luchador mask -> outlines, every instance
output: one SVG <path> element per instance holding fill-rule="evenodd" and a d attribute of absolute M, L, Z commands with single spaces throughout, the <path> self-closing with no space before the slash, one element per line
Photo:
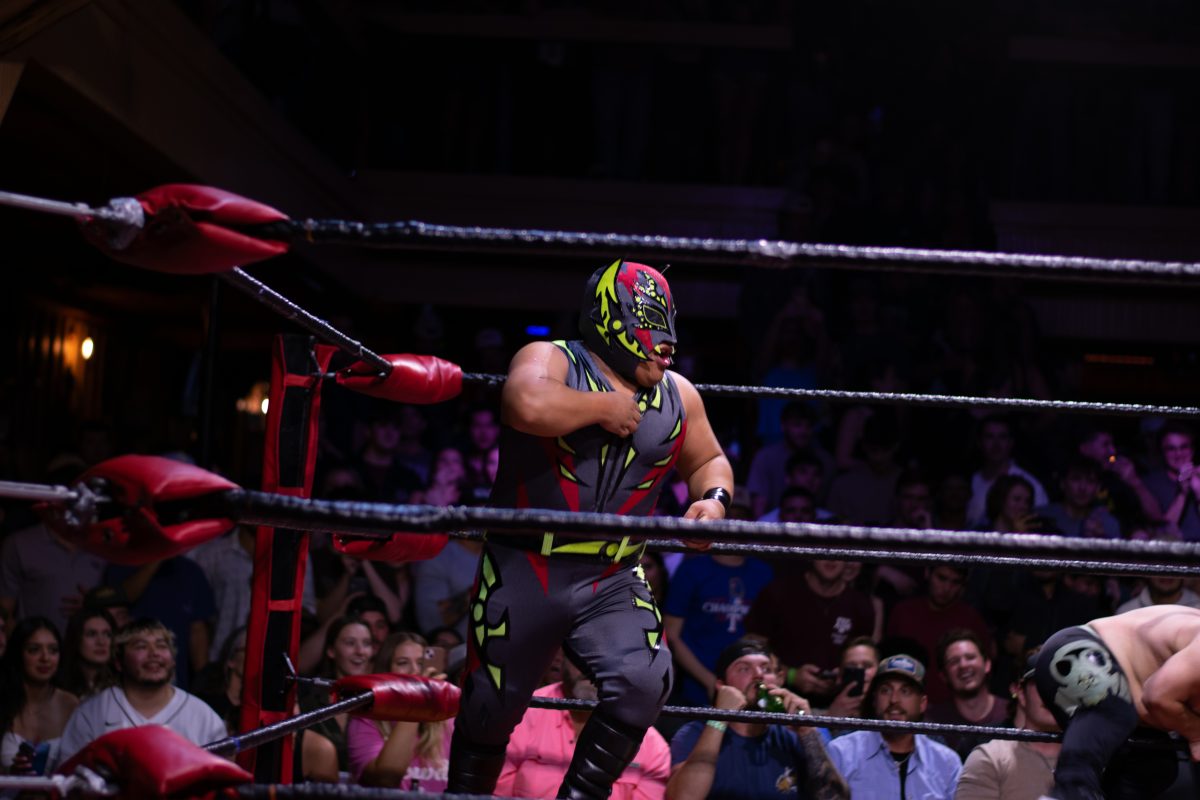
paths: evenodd
<path fill-rule="evenodd" d="M 1130 694 L 1126 678 L 1107 649 L 1085 641 L 1075 641 L 1062 646 L 1055 653 L 1051 662 L 1051 673 L 1058 686 L 1055 697 L 1055 703 L 1070 716 L 1081 706 L 1095 706 L 1109 696 L 1114 696 L 1129 702 Z"/>
<path fill-rule="evenodd" d="M 649 266 L 620 260 L 596 271 L 587 282 L 580 322 L 580 331 L 585 343 L 618 373 L 631 380 L 639 362 L 651 360 L 651 353 L 657 353 L 670 363 L 676 342 L 675 327 L 675 309 L 668 284 L 662 274 Z"/>

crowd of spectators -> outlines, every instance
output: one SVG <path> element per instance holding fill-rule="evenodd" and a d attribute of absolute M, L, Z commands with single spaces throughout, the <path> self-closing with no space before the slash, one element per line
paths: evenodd
<path fill-rule="evenodd" d="M 754 675 L 791 704 L 846 717 L 888 716 L 990 725 L 1047 725 L 1024 678 L 1026 654 L 1057 629 L 1155 602 L 1200 606 L 1195 585 L 1178 578 L 1120 579 L 994 566 L 871 564 L 698 554 L 646 555 L 643 566 L 661 607 L 678 670 L 673 702 L 703 706 L 747 694 L 749 682 L 730 682 L 721 654 L 749 637 L 771 661 L 770 677 L 756 660 Z M 804 401 L 753 408 L 714 405 L 713 420 L 735 464 L 739 483 L 729 515 L 738 519 L 1051 534 L 1082 538 L 1200 540 L 1200 471 L 1194 467 L 1194 433 L 1179 421 L 1149 418 L 1127 422 L 974 412 L 865 405 L 829 406 Z M 200 743 L 237 729 L 254 545 L 253 530 L 239 528 L 184 555 L 138 567 L 108 564 L 13 510 L 0 549 L 0 607 L 8 637 L 0 668 L 0 760 L 10 772 L 37 772 L 62 761 L 115 720 L 122 726 L 162 721 Z M 1020 309 L 1009 314 L 997 340 L 986 329 L 979 296 L 952 287 L 941 316 L 928 320 L 923 341 L 938 346 L 905 352 L 916 324 L 890 318 L 891 309 L 873 288 L 856 282 L 840 294 L 856 309 L 834 325 L 819 307 L 823 289 L 797 289 L 771 321 L 760 375 L 769 384 L 1048 396 L 1054 384 L 1041 372 L 1035 329 Z M 299 670 L 331 678 L 376 671 L 450 676 L 459 665 L 480 543 L 457 539 L 431 561 L 409 564 L 366 561 L 335 553 L 325 535 L 315 534 L 308 564 Z M 494 397 L 473 393 L 458 407 L 387 406 L 333 394 L 324 413 L 344 415 L 354 424 L 327 425 L 314 485 L 315 496 L 443 505 L 486 503 L 497 470 L 500 425 Z M 336 717 L 306 732 L 297 744 L 296 778 L 439 790 L 444 784 L 451 725 L 382 724 Z M 993 774 L 1031 755 L 969 738 L 936 742 L 833 732 L 824 732 L 829 757 L 852 789 L 876 751 L 942 770 L 927 786 L 953 786 L 964 758 L 963 781 L 983 781 L 971 761 L 984 759 Z M 537 793 L 551 784 L 582 717 L 566 713 L 526 721 L 515 739 L 510 791 Z M 726 755 L 713 735 L 661 720 L 662 741 L 639 764 L 629 796 L 661 796 L 699 747 L 721 764 L 754 754 Z M 66 483 L 90 463 L 120 451 L 118 442 L 55 458 L 49 480 Z M 568 663 L 544 677 L 548 696 L 586 697 L 595 688 Z M 810 739 L 771 739 L 770 758 L 805 757 L 816 770 L 823 766 Z M 675 513 L 687 503 L 677 482 L 667 478 L 658 513 Z M 297 706 L 306 710 L 328 702 L 323 692 L 305 690 Z M 546 776 L 518 768 L 539 745 L 555 751 L 535 754 Z M 730 726 L 731 738 L 756 739 L 762 730 Z"/>

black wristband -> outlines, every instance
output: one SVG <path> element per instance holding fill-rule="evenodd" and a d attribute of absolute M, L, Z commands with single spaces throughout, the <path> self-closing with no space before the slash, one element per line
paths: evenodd
<path fill-rule="evenodd" d="M 702 499 L 716 499 L 721 503 L 727 512 L 730 507 L 733 498 L 730 493 L 723 487 L 715 487 L 708 490 L 703 494 Z"/>

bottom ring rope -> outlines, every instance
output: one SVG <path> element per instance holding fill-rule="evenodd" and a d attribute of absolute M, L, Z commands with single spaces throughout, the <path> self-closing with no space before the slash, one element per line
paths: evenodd
<path fill-rule="evenodd" d="M 1062 735 L 1022 729 L 942 723 L 871 719 L 801 714 L 797 715 L 749 710 L 723 710 L 712 707 L 664 706 L 659 715 L 694 720 L 714 720 L 732 722 L 878 731 L 883 732 L 910 732 L 931 735 L 963 735 L 1034 742 L 1056 743 L 1062 741 Z M 346 698 L 330 705 L 260 728 L 205 745 L 204 749 L 219 755 L 230 755 L 275 740 L 340 713 L 370 705 L 373 696 L 370 692 Z M 530 700 L 529 708 L 583 711 L 592 711 L 599 705 L 597 701 L 538 697 Z M 1128 742 L 1129 746 L 1140 749 L 1179 749 L 1184 746 L 1182 741 L 1132 738 Z"/>
<path fill-rule="evenodd" d="M 267 800 L 278 798 L 343 798 L 347 800 L 431 800 L 442 796 L 448 800 L 516 800 L 490 795 L 464 794 L 434 794 L 418 791 L 384 788 L 368 787 L 346 784 L 304 783 L 300 784 L 254 784 L 237 787 L 237 797 Z"/>

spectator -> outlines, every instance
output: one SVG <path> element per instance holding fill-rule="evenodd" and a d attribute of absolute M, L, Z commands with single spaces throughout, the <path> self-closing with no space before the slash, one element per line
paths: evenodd
<path fill-rule="evenodd" d="M 71 617 L 67 626 L 59 682 L 67 690 L 82 700 L 115 683 L 116 678 L 113 668 L 113 655 L 112 640 L 117 626 L 111 615 L 102 608 L 85 608 Z"/>
<path fill-rule="evenodd" d="M 371 631 L 372 637 L 372 658 L 376 655 L 390 633 L 390 629 L 386 606 L 383 601 L 374 595 L 366 594 L 354 598 L 347 606 L 346 613 L 363 621 Z"/>
<path fill-rule="evenodd" d="M 796 522 L 813 523 L 817 521 L 818 510 L 815 498 L 808 490 L 800 487 L 790 487 L 781 495 L 777 521 L 782 522 Z"/>
<path fill-rule="evenodd" d="M 870 635 L 873 641 L 878 641 L 882 639 L 886 612 L 883 600 L 874 593 L 873 589 L 877 584 L 876 576 L 877 568 L 875 564 L 865 568 L 862 561 L 845 561 L 842 578 L 848 587 L 856 589 L 868 597 L 874 610 L 874 623 Z"/>
<path fill-rule="evenodd" d="M 824 713 L 831 716 L 863 718 L 869 710 L 864 707 L 866 688 L 874 678 L 880 659 L 879 647 L 872 638 L 863 636 L 850 640 L 843 649 L 836 679 L 838 692 Z M 849 731 L 839 729 L 831 732 L 834 736 L 841 735 Z"/>
<path fill-rule="evenodd" d="M 218 659 L 208 665 L 197 685 L 196 694 L 217 712 L 231 732 L 239 729 L 245 662 L 247 629 L 243 627 L 231 633 L 222 644 Z"/>
<path fill-rule="evenodd" d="M 9 623 L 18 618 L 38 616 L 49 619 L 58 631 L 64 630 L 71 615 L 81 607 L 84 595 L 100 583 L 106 564 L 104 559 L 80 549 L 51 529 L 40 523 L 7 535 L 0 549 L 0 611 Z"/>
<path fill-rule="evenodd" d="M 483 547 L 481 542 L 452 538 L 445 548 L 435 558 L 411 564 L 414 587 L 414 601 L 417 624 L 423 633 L 441 627 L 453 627 L 465 640 L 467 625 L 467 613 L 480 555 Z"/>
<path fill-rule="evenodd" d="M 136 567 L 113 564 L 106 569 L 104 575 L 104 585 L 121 588 L 130 604 L 130 613 L 135 617 L 152 617 L 168 627 L 174 635 L 172 673 L 177 686 L 186 690 L 193 672 L 198 673 L 209 661 L 210 624 L 217 612 L 212 590 L 201 568 L 193 561 L 182 555 Z"/>
<path fill-rule="evenodd" d="M 465 458 L 458 448 L 448 447 L 438 452 L 430 478 L 425 489 L 413 493 L 410 499 L 411 503 L 445 506 L 458 504 L 462 502 L 466 478 Z"/>
<path fill-rule="evenodd" d="M 491 407 L 476 407 L 469 412 L 467 430 L 470 446 L 466 453 L 465 463 L 468 484 L 472 487 L 485 488 L 490 491 L 494 478 L 489 478 L 487 465 L 489 453 L 498 446 L 500 434 L 500 421 L 496 410 Z"/>
<path fill-rule="evenodd" d="M 374 647 L 370 629 L 364 622 L 356 617 L 343 616 L 334 620 L 327 628 L 323 658 L 319 672 L 321 677 L 334 680 L 350 675 L 361 675 L 368 671 Z M 349 759 L 347 749 L 346 729 L 349 718 L 346 712 L 316 724 L 311 728 L 333 743 L 337 753 L 338 770 L 342 772 L 349 772 Z M 306 712 L 329 704 L 328 690 L 317 687 L 306 687 L 297 694 L 301 710 Z"/>
<path fill-rule="evenodd" d="M 1155 576 L 1147 579 L 1145 588 L 1117 608 L 1116 613 L 1121 614 L 1129 611 L 1154 605 L 1178 605 L 1200 609 L 1200 595 L 1191 589 L 1184 586 L 1183 578 L 1172 576 Z"/>
<path fill-rule="evenodd" d="M 974 527 L 968 515 L 968 510 L 971 494 L 970 481 L 966 474 L 952 471 L 944 475 L 937 484 L 933 527 L 943 530 L 968 530 Z"/>
<path fill-rule="evenodd" d="M 807 564 L 799 580 L 792 576 L 778 575 L 756 598 L 745 621 L 747 632 L 768 641 L 788 668 L 787 684 L 817 702 L 826 700 L 835 687 L 833 680 L 843 646 L 854 637 L 872 634 L 875 620 L 875 610 L 869 597 L 847 585 L 844 579 L 845 565 L 841 561 L 815 560 Z M 803 609 L 804 613 L 790 613 L 796 609 Z"/>
<path fill-rule="evenodd" d="M 56 686 L 55 678 L 60 662 L 60 638 L 51 621 L 43 617 L 25 617 L 13 628 L 10 644 L 0 663 L 0 769 L 13 774 L 41 774 L 46 772 L 47 758 L 54 762 L 52 751 L 57 749 L 58 739 L 79 702 L 76 696 Z"/>
<path fill-rule="evenodd" d="M 784 305 L 772 320 L 756 351 L 755 374 L 762 376 L 761 385 L 790 388 L 817 388 L 830 373 L 836 355 L 833 343 L 829 336 L 823 312 L 811 301 L 807 285 L 795 285 Z M 794 402 L 785 403 L 779 399 L 763 399 L 758 402 L 758 435 L 763 443 L 778 443 L 781 434 L 786 443 L 796 432 L 789 432 L 786 419 Z M 776 476 L 785 460 L 786 456 L 776 458 L 771 474 Z M 772 497 L 768 496 L 767 504 L 754 509 L 756 517 L 773 505 Z M 792 449 L 801 449 L 812 446 L 810 440 L 792 442 Z M 833 466 L 831 457 L 826 472 L 832 474 Z M 782 421 L 782 432 L 776 423 L 777 419 Z M 753 466 L 750 480 L 754 481 Z"/>
<path fill-rule="evenodd" d="M 1157 500 L 1138 474 L 1135 464 L 1126 456 L 1118 454 L 1112 434 L 1106 428 L 1088 426 L 1078 439 L 1077 453 L 1095 462 L 1101 469 L 1100 500 L 1124 527 L 1139 519 L 1157 520 L 1162 518 L 1162 509 Z"/>
<path fill-rule="evenodd" d="M 754 600 L 772 578 L 771 567 L 759 560 L 742 556 L 700 554 L 684 560 L 676 570 L 664 609 L 664 627 L 675 662 L 680 668 L 676 678 L 679 697 L 689 705 L 706 705 L 711 701 L 717 679 L 712 670 L 720 653 L 728 646 L 745 635 L 744 620 Z"/>
<path fill-rule="evenodd" d="M 574 753 L 574 744 L 591 713 L 587 711 L 543 710 L 533 709 L 527 711 L 511 735 L 506 751 L 506 759 L 495 789 L 495 795 L 523 798 L 553 797 L 557 794 Z M 663 798 L 670 772 L 670 750 L 662 736 L 652 727 L 647 732 L 634 759 L 613 785 L 611 797 L 617 800 L 659 800 Z M 562 681 L 537 689 L 534 694 L 540 697 L 598 700 L 596 686 L 566 657 L 563 662 Z"/>
<path fill-rule="evenodd" d="M 940 669 L 949 685 L 951 695 L 948 700 L 931 705 L 927 717 L 929 721 L 948 724 L 988 726 L 1001 725 L 1008 719 L 1008 703 L 1002 698 L 988 691 L 988 682 L 992 669 L 992 663 L 983 640 L 976 632 L 968 629 L 949 630 L 940 640 L 934 652 Z M 964 760 L 973 748 L 987 740 L 981 737 L 947 733 L 942 740 Z"/>
<path fill-rule="evenodd" d="M 397 407 L 396 414 L 398 437 L 394 452 L 396 462 L 414 473 L 422 484 L 429 482 L 433 457 L 429 449 L 425 447 L 422 439 L 428 425 L 423 410 L 416 406 L 404 404 Z"/>
<path fill-rule="evenodd" d="M 784 494 L 790 488 L 801 488 L 808 492 L 814 500 L 823 494 L 825 485 L 824 463 L 811 449 L 794 453 L 788 458 L 785 468 L 785 485 Z M 833 514 L 825 508 L 816 507 L 814 521 L 823 522 L 833 519 Z M 780 509 L 776 507 L 760 516 L 759 521 L 780 521 Z"/>
<path fill-rule="evenodd" d="M 255 541 L 255 528 L 240 525 L 228 534 L 200 545 L 186 554 L 203 572 L 212 592 L 216 613 L 216 618 L 204 662 L 216 661 L 220 656 L 222 646 L 235 630 L 247 624 L 251 607 Z M 305 611 L 314 615 L 317 610 L 312 559 L 307 559 L 302 604 Z"/>
<path fill-rule="evenodd" d="M 361 477 L 368 498 L 382 502 L 402 503 L 407 501 L 411 493 L 420 488 L 424 483 L 416 472 L 401 463 L 397 455 L 401 440 L 401 425 L 397 409 L 390 405 L 380 405 L 373 414 L 368 425 L 367 441 L 360 452 L 355 466 Z"/>
<path fill-rule="evenodd" d="M 672 800 L 692 800 L 704 797 L 727 800 L 744 800 L 794 793 L 813 798 L 850 798 L 849 791 L 825 750 L 820 732 L 812 727 L 718 722 L 690 722 L 680 729 L 671 742 L 671 777 L 666 796 Z M 743 710 L 755 702 L 761 687 L 782 701 L 786 713 L 805 713 L 810 710 L 806 700 L 778 686 L 768 650 L 755 640 L 741 640 L 724 648 L 716 664 L 717 684 L 713 705 L 722 710 Z"/>
<path fill-rule="evenodd" d="M 366 786 L 399 787 L 408 790 L 436 793 L 445 792 L 453 721 L 427 723 L 378 721 L 356 717 L 347 724 L 346 735 L 350 772 L 355 780 Z M 375 658 L 374 669 L 376 673 L 438 677 L 428 663 L 428 646 L 425 639 L 415 633 L 401 632 L 387 637 Z"/>
<path fill-rule="evenodd" d="M 115 637 L 116 663 L 120 682 L 82 702 L 68 720 L 62 736 L 61 760 L 65 761 L 93 740 L 114 730 L 150 725 L 163 725 L 199 746 L 225 737 L 228 731 L 219 716 L 203 701 L 172 684 L 176 665 L 176 649 L 173 631 L 161 622 L 148 618 L 140 618 L 120 630 Z"/>
<path fill-rule="evenodd" d="M 639 565 L 643 572 L 644 579 L 657 606 L 661 608 L 667 597 L 670 578 L 662 553 L 656 551 L 648 551 L 643 553 Z"/>
<path fill-rule="evenodd" d="M 1015 605 L 1003 649 L 1008 656 L 1015 659 L 1023 655 L 1028 647 L 1042 643 L 1058 630 L 1087 622 L 1104 614 L 1100 596 L 1082 594 L 1069 588 L 1064 582 L 1062 573 L 1046 570 L 1033 570 L 1018 577 L 1020 581 L 1014 594 Z M 1004 675 L 1006 683 L 1010 676 Z"/>
<path fill-rule="evenodd" d="M 1064 470 L 1060 483 L 1063 499 L 1037 509 L 1038 513 L 1049 519 L 1062 534 L 1071 537 L 1114 539 L 1121 538 L 1120 526 L 1117 520 L 1099 500 L 1101 485 L 1101 469 L 1095 461 L 1081 455 L 1072 459 Z"/>
<path fill-rule="evenodd" d="M 924 800 L 948 800 L 952 798 L 961 768 L 961 761 L 952 750 L 923 735 L 902 731 L 888 732 L 858 731 L 836 738 L 829 746 L 831 759 L 845 778 L 853 797 L 912 797 Z M 909 655 L 898 654 L 882 660 L 868 691 L 868 701 L 877 719 L 912 722 L 921 721 L 927 706 L 924 685 L 925 667 Z"/>
<path fill-rule="evenodd" d="M 246 628 L 240 628 L 232 633 L 224 642 L 219 659 L 206 668 L 202 683 L 204 691 L 198 695 L 220 716 L 231 734 L 239 729 L 243 687 L 246 646 Z M 339 780 L 336 749 L 333 743 L 315 730 L 308 729 L 297 732 L 293 745 L 293 765 L 292 782 L 297 783 L 307 781 L 335 783 Z"/>
<path fill-rule="evenodd" d="M 1005 475 L 994 481 L 989 490 L 986 505 L 986 521 L 980 526 L 997 532 L 1014 533 L 1039 532 L 1042 522 L 1032 511 L 1036 491 L 1033 484 L 1020 475 Z"/>
<path fill-rule="evenodd" d="M 1196 471 L 1193 464 L 1194 452 L 1194 435 L 1190 428 L 1177 423 L 1167 423 L 1159 432 L 1157 440 L 1165 468 L 1146 475 L 1145 484 L 1163 510 L 1163 518 L 1187 541 L 1200 540 L 1200 511 L 1197 504 L 1200 497 L 1200 471 Z"/>
<path fill-rule="evenodd" d="M 1015 444 L 1011 422 L 1005 417 L 994 415 L 981 419 L 977 443 L 983 460 L 982 468 L 973 474 L 971 481 L 971 499 L 967 509 L 969 518 L 977 525 L 993 519 L 991 514 L 987 513 L 986 502 L 992 486 L 1000 476 L 1019 476 L 1025 479 L 1032 490 L 1031 507 L 1045 506 L 1049 501 L 1043 487 L 1033 475 L 1017 465 L 1013 458 Z"/>
<path fill-rule="evenodd" d="M 955 800 L 1030 800 L 1048 795 L 1053 786 L 1053 774 L 1061 744 L 1056 742 L 1030 742 L 996 739 L 976 747 L 968 756 L 959 779 Z M 1054 733 L 1061 730 L 1041 699 L 1033 679 L 1036 650 L 1033 657 L 1022 661 L 1023 672 L 1010 687 L 1017 707 L 1014 724 L 1017 729 Z"/>
<path fill-rule="evenodd" d="M 888 638 L 899 638 L 916 643 L 929 655 L 936 657 L 940 638 L 949 631 L 964 628 L 973 631 L 984 643 L 990 640 L 987 623 L 979 613 L 964 600 L 967 578 L 967 569 L 952 565 L 941 564 L 925 569 L 927 587 L 923 595 L 905 600 L 896 605 L 888 621 L 887 634 Z M 931 703 L 936 705 L 948 699 L 949 691 L 944 675 L 926 675 L 926 693 Z M 989 653 L 991 648 L 985 646 L 984 651 Z"/>
<path fill-rule="evenodd" d="M 928 529 L 932 527 L 932 488 L 929 482 L 919 471 L 911 469 L 906 471 L 897 479 L 891 522 L 891 526 L 906 529 Z M 880 564 L 876 573 L 876 593 L 881 596 L 890 608 L 899 600 L 913 595 L 920 589 L 922 574 L 920 565 L 900 565 Z"/>
<path fill-rule="evenodd" d="M 892 518 L 892 504 L 901 470 L 896 461 L 900 446 L 899 431 L 894 414 L 875 413 L 865 423 L 861 444 L 863 461 L 835 478 L 830 488 L 828 506 L 835 516 L 851 524 L 884 524 Z"/>
<path fill-rule="evenodd" d="M 807 452 L 817 457 L 824 465 L 823 474 L 831 474 L 832 458 L 820 448 L 814 436 L 817 423 L 817 415 L 806 403 L 794 401 L 784 406 L 781 416 L 783 440 L 763 447 L 752 458 L 747 484 L 752 512 L 756 519 L 762 517 L 765 512 L 779 504 L 785 487 L 786 465 L 793 454 Z"/>
<path fill-rule="evenodd" d="M 119 630 L 133 620 L 130 610 L 130 604 L 122 588 L 118 586 L 107 586 L 101 585 L 88 592 L 83 598 L 83 609 L 103 609 L 112 617 L 114 624 L 114 633 Z"/>

